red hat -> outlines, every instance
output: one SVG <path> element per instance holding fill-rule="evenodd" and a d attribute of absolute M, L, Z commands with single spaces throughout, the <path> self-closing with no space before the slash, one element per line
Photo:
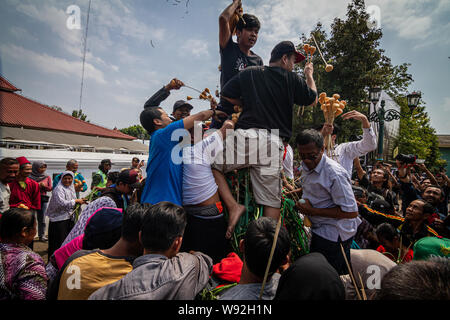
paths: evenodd
<path fill-rule="evenodd" d="M 230 282 L 240 282 L 241 274 L 243 263 L 242 261 L 236 253 L 232 252 L 226 258 L 222 259 L 220 263 L 213 265 L 213 274 L 220 279 Z"/>
<path fill-rule="evenodd" d="M 21 166 L 25 164 L 31 164 L 30 160 L 29 162 L 28 159 L 25 157 L 19 157 L 16 159 L 19 163 L 19 166 Z"/>

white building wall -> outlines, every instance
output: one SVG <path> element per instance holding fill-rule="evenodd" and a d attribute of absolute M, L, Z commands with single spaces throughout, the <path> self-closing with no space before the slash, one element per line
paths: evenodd
<path fill-rule="evenodd" d="M 136 156 L 141 160 L 144 160 L 147 165 L 148 155 L 119 154 L 107 153 L 81 152 L 60 151 L 48 150 L 20 149 L 12 149 L 0 148 L 0 158 L 9 157 L 16 158 L 24 155 L 30 162 L 41 160 L 47 164 L 47 174 L 53 178 L 54 174 L 58 174 L 65 170 L 66 164 L 69 160 L 74 159 L 78 161 L 79 166 L 78 170 L 84 177 L 89 188 L 86 192 L 82 193 L 81 196 L 87 196 L 90 191 L 90 185 L 92 181 L 92 174 L 98 171 L 98 167 L 102 159 L 110 159 L 113 164 L 111 171 L 120 171 L 121 169 L 131 167 L 131 159 Z M 146 165 L 142 169 L 144 177 L 146 172 Z"/>

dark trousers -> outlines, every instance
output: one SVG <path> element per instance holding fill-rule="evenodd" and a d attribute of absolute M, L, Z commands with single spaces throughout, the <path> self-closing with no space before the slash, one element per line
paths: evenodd
<path fill-rule="evenodd" d="M 182 245 L 180 251 L 187 252 L 192 251 L 199 251 L 207 255 L 213 259 L 213 263 L 218 263 L 231 251 L 231 247 L 225 237 L 227 226 L 226 218 L 222 214 L 220 217 L 213 219 L 202 219 L 189 214 L 187 214 L 187 223 L 183 237 Z"/>
<path fill-rule="evenodd" d="M 71 219 L 55 222 L 49 222 L 48 239 L 48 258 L 50 258 L 56 250 L 60 248 L 60 247 L 71 230 L 72 224 Z"/>
<path fill-rule="evenodd" d="M 344 275 L 349 273 L 341 248 L 340 244 L 342 244 L 345 254 L 349 263 L 351 268 L 350 253 L 350 249 L 353 239 L 353 237 L 345 241 L 341 241 L 340 236 L 337 243 L 326 239 L 319 236 L 313 232 L 311 240 L 310 252 L 318 252 L 324 255 L 329 263 L 335 268 L 339 275 Z"/>
<path fill-rule="evenodd" d="M 40 240 L 42 239 L 45 234 L 45 212 L 48 205 L 48 202 L 42 202 L 42 197 L 41 199 L 41 209 L 39 210 L 37 210 L 37 218 L 38 236 Z"/>

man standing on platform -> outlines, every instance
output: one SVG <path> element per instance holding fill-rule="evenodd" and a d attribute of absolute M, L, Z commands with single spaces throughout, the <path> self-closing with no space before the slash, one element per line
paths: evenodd
<path fill-rule="evenodd" d="M 222 96 L 234 105 L 242 106 L 243 110 L 236 124 L 236 129 L 233 135 L 228 136 L 222 156 L 218 156 L 213 166 L 215 179 L 219 187 L 219 193 L 225 203 L 231 193 L 223 174 L 238 169 L 249 167 L 254 196 L 257 204 L 264 206 L 264 215 L 276 219 L 280 216 L 281 200 L 281 172 L 283 157 L 284 145 L 282 140 L 289 140 L 292 134 L 292 117 L 294 104 L 305 106 L 314 105 L 317 101 L 317 91 L 313 77 L 313 63 L 306 63 L 304 70 L 305 79 L 299 77 L 297 73 L 293 72 L 295 65 L 306 58 L 297 51 L 292 41 L 282 41 L 272 49 L 269 66 L 249 67 L 235 75 L 225 86 L 222 91 Z M 229 157 L 227 153 L 234 154 L 234 157 Z M 239 143 L 233 143 L 236 138 Z"/>
<path fill-rule="evenodd" d="M 242 70 L 250 66 L 263 66 L 263 61 L 261 57 L 254 53 L 251 49 L 256 43 L 260 27 L 260 22 L 256 16 L 249 14 L 242 14 L 242 4 L 241 0 L 234 0 L 221 14 L 219 18 L 219 42 L 221 62 L 220 68 L 221 74 L 220 81 L 221 89 L 223 89 L 226 83 L 234 76 Z M 226 112 L 229 116 L 234 113 L 233 109 L 234 105 L 221 97 L 220 103 L 217 109 Z M 233 41 L 233 30 L 230 29 L 230 22 L 237 14 L 242 16 L 236 25 L 236 31 L 237 43 Z M 212 121 L 211 128 L 220 128 L 223 122 Z"/>

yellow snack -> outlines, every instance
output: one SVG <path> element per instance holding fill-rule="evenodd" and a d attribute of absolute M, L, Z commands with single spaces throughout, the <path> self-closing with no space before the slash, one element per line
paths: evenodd
<path fill-rule="evenodd" d="M 340 95 L 338 94 L 333 94 L 333 98 L 336 98 L 334 99 L 339 100 L 340 99 Z"/>
<path fill-rule="evenodd" d="M 319 101 L 320 104 L 323 104 L 325 101 L 325 97 L 319 97 L 318 101 Z"/>
<path fill-rule="evenodd" d="M 187 99 L 188 101 L 194 99 L 190 96 L 187 96 Z"/>
<path fill-rule="evenodd" d="M 306 53 L 309 53 L 310 52 L 310 48 L 309 44 L 304 44 L 303 48 Z"/>
<path fill-rule="evenodd" d="M 339 103 L 334 103 L 332 106 L 332 112 L 335 113 L 339 107 Z"/>
<path fill-rule="evenodd" d="M 336 117 L 342 114 L 343 112 L 343 110 L 339 108 L 338 108 L 335 113 L 335 117 Z"/>
<path fill-rule="evenodd" d="M 331 64 L 327 64 L 325 68 L 326 73 L 327 72 L 331 72 L 334 68 Z"/>

